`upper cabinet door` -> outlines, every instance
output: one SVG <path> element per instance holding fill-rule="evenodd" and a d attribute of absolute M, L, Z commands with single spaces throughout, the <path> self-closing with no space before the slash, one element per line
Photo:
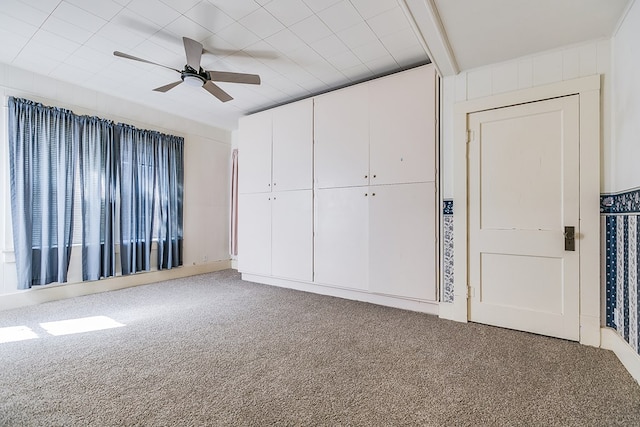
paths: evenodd
<path fill-rule="evenodd" d="M 435 137 L 436 133 L 435 114 L 435 71 L 433 65 L 428 65 L 369 82 L 370 104 L 370 171 L 371 185 L 435 181 Z"/>
<path fill-rule="evenodd" d="M 239 122 L 239 156 L 238 160 L 239 176 L 239 193 L 250 193 L 267 192 L 271 191 L 272 125 L 272 111 L 266 111 L 241 118 Z"/>
<path fill-rule="evenodd" d="M 315 120 L 314 124 L 315 172 L 316 186 L 320 188 L 341 187 L 368 185 L 369 165 L 369 89 L 365 83 L 320 96 L 315 99 L 314 114 Z"/>
<path fill-rule="evenodd" d="M 273 158 L 272 187 L 274 191 L 312 189 L 313 159 L 313 99 L 309 99 L 276 108 L 273 110 Z"/>

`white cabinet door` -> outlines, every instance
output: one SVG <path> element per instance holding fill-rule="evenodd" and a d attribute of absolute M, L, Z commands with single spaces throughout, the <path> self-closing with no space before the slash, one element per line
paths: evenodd
<path fill-rule="evenodd" d="M 426 183 L 377 186 L 370 187 L 369 223 L 369 272 L 370 291 L 377 293 L 432 301 L 436 300 L 436 247 L 435 224 L 436 204 L 435 183 Z"/>
<path fill-rule="evenodd" d="M 435 72 L 432 64 L 369 82 L 370 104 L 370 165 L 371 185 L 435 181 Z"/>
<path fill-rule="evenodd" d="M 315 176 L 317 188 L 343 187 L 368 185 L 369 165 L 369 115 L 368 86 L 364 83 L 317 97 L 314 106 L 314 144 Z"/>
<path fill-rule="evenodd" d="M 272 187 L 274 191 L 312 189 L 313 141 L 313 99 L 308 99 L 273 109 L 273 160 Z"/>
<path fill-rule="evenodd" d="M 271 191 L 271 182 L 272 116 L 271 111 L 267 111 L 240 118 L 239 123 L 239 158 L 238 162 L 239 174 L 239 193 L 246 193 L 267 192 Z"/>
<path fill-rule="evenodd" d="M 238 221 L 238 268 L 240 272 L 265 275 L 271 275 L 271 193 L 239 194 Z"/>
<path fill-rule="evenodd" d="M 347 188 L 321 189 L 316 191 L 316 221 L 314 263 L 314 281 L 317 283 L 364 290 L 368 289 L 369 258 L 368 253 L 369 238 L 368 215 L 368 187 L 351 187 Z"/>
<path fill-rule="evenodd" d="M 271 204 L 272 211 L 272 276 L 304 281 L 312 281 L 313 277 L 313 213 L 312 206 L 313 202 L 311 190 L 300 190 L 297 191 L 273 192 Z"/>

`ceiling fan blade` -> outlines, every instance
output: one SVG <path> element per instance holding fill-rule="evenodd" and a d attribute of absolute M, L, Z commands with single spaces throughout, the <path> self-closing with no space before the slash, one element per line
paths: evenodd
<path fill-rule="evenodd" d="M 187 64 L 197 72 L 200 70 L 200 66 L 201 58 L 203 51 L 203 45 L 196 41 L 187 37 L 183 37 L 183 41 L 187 60 Z"/>
<path fill-rule="evenodd" d="M 153 91 L 162 92 L 164 93 L 182 83 L 184 82 L 181 80 L 179 81 L 178 81 L 153 89 Z"/>
<path fill-rule="evenodd" d="M 140 58 L 121 52 L 117 51 L 112 52 L 115 56 L 133 60 L 146 63 L 163 67 L 177 72 L 180 73 L 180 71 L 176 69 L 160 64 Z"/>
<path fill-rule="evenodd" d="M 222 102 L 226 102 L 234 99 L 227 93 L 222 89 L 210 80 L 203 85 L 203 88 L 216 97 Z"/>
<path fill-rule="evenodd" d="M 255 74 L 236 73 L 232 72 L 214 71 L 207 71 L 209 75 L 211 80 L 215 81 L 224 82 L 236 83 L 253 84 L 259 85 L 261 82 L 260 76 Z"/>

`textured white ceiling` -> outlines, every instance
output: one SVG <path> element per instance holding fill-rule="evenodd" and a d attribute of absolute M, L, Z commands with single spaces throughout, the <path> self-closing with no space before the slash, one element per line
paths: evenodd
<path fill-rule="evenodd" d="M 426 62 L 428 58 L 401 3 L 392 0 L 1 0 L 0 5 L 0 61 L 66 81 L 132 100 L 199 121 L 229 129 L 235 128 L 238 117 L 246 113 Z M 180 70 L 186 62 L 182 39 L 184 35 L 202 43 L 206 50 L 201 63 L 204 69 L 260 74 L 262 81 L 260 86 L 218 83 L 235 99 L 224 104 L 202 89 L 180 85 L 166 93 L 152 92 L 153 88 L 181 79 L 179 74 L 161 67 L 114 57 L 112 51 L 117 50 Z"/>
<path fill-rule="evenodd" d="M 198 121 L 233 130 L 240 115 L 427 62 L 430 50 L 437 68 L 445 75 L 570 44 L 611 36 L 616 24 L 631 0 L 213 0 L 0 0 L 0 61 L 59 79 L 131 100 Z M 204 69 L 259 74 L 263 80 L 260 86 L 220 83 L 221 87 L 236 99 L 223 104 L 203 89 L 180 85 L 166 93 L 152 92 L 153 88 L 178 80 L 178 73 L 164 68 L 115 57 L 111 54 L 116 50 L 182 70 L 186 61 L 182 41 L 184 35 L 202 43 L 207 51 L 201 60 Z"/>
<path fill-rule="evenodd" d="M 460 70 L 465 70 L 559 47 L 591 40 L 610 37 L 630 0 L 483 0 L 479 1 L 465 0 L 425 0 L 433 1 L 443 24 L 445 34 Z"/>

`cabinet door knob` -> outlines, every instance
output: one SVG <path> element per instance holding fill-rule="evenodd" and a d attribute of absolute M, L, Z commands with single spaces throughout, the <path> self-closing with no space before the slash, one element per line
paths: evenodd
<path fill-rule="evenodd" d="M 276 186 L 276 183 L 274 181 L 273 186 Z"/>
<path fill-rule="evenodd" d="M 365 175 L 364 177 L 365 179 L 368 178 L 368 175 Z"/>
<path fill-rule="evenodd" d="M 377 194 L 373 193 L 372 192 L 372 196 L 375 196 Z"/>
<path fill-rule="evenodd" d="M 368 193 L 365 193 L 365 196 L 368 196 Z"/>
<path fill-rule="evenodd" d="M 376 178 L 376 175 L 373 175 L 373 178 Z"/>

